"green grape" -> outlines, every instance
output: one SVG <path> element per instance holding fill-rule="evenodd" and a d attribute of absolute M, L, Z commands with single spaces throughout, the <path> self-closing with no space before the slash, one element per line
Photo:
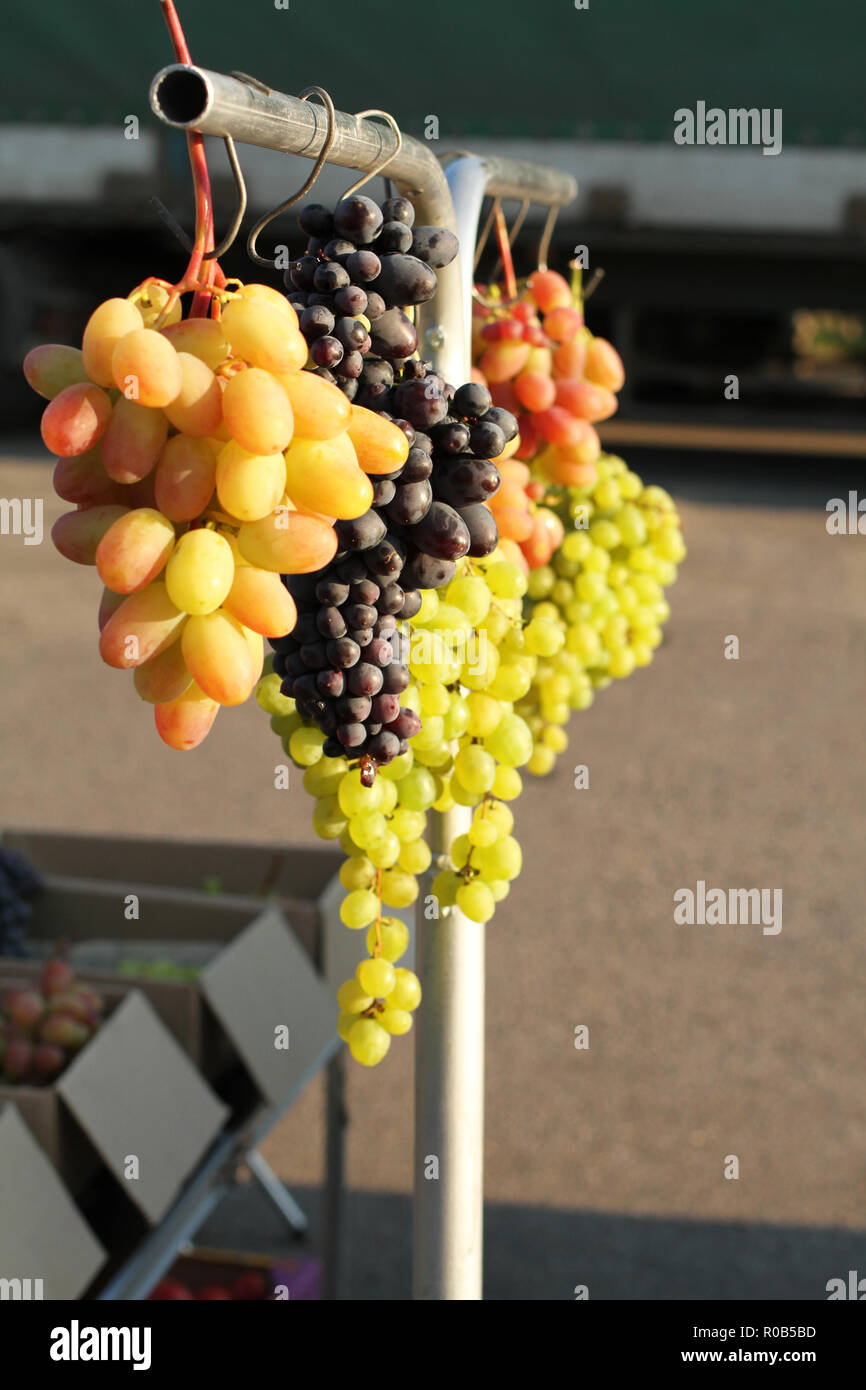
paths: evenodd
<path fill-rule="evenodd" d="M 324 742 L 324 736 L 318 728 L 304 726 L 295 730 L 289 739 L 290 749 L 290 755 L 299 766 L 308 767 L 322 759 L 322 746 Z"/>
<path fill-rule="evenodd" d="M 527 580 L 522 570 L 516 565 L 507 561 L 496 561 L 486 567 L 485 575 L 490 592 L 495 596 L 508 599 L 522 597 L 527 591 Z"/>
<path fill-rule="evenodd" d="M 642 481 L 638 475 L 627 468 L 618 478 L 621 497 L 624 503 L 630 502 L 640 497 L 643 487 Z M 627 509 L 624 506 L 623 511 Z"/>
<path fill-rule="evenodd" d="M 388 961 L 380 957 L 375 957 L 364 961 L 359 964 L 356 971 L 356 977 L 361 988 L 365 994 L 371 995 L 374 999 L 383 998 L 389 995 L 394 988 L 396 981 L 396 973 L 393 965 Z"/>
<path fill-rule="evenodd" d="M 480 815 L 475 817 L 467 835 L 469 843 L 472 847 L 487 847 L 493 844 L 498 837 L 499 832 L 491 819 L 484 819 Z"/>
<path fill-rule="evenodd" d="M 396 980 L 388 1000 L 389 1008 L 413 1012 L 421 1002 L 421 985 L 416 975 L 411 971 L 398 967 L 395 972 Z"/>
<path fill-rule="evenodd" d="M 431 716 L 444 716 L 449 710 L 451 706 L 451 695 L 445 686 L 432 683 L 423 687 L 419 693 L 420 697 L 420 715 L 425 719 Z"/>
<path fill-rule="evenodd" d="M 476 576 L 460 577 L 454 578 L 447 590 L 447 602 L 454 605 L 463 611 L 472 626 L 476 626 L 487 616 L 491 602 L 491 591 L 484 579 Z"/>
<path fill-rule="evenodd" d="M 487 640 L 481 647 L 475 659 L 465 664 L 459 671 L 460 682 L 470 690 L 483 690 L 494 680 L 500 665 L 500 658 L 498 648 L 491 640 Z"/>
<path fill-rule="evenodd" d="M 577 578 L 575 587 L 578 598 L 589 603 L 597 601 L 604 593 L 607 587 L 604 576 L 596 573 L 580 573 Z"/>
<path fill-rule="evenodd" d="M 514 701 L 523 697 L 532 686 L 532 672 L 523 665 L 513 663 L 501 664 L 495 677 L 488 688 L 489 694 L 500 700 Z"/>
<path fill-rule="evenodd" d="M 477 627 L 478 634 L 485 633 L 488 641 L 495 646 L 503 640 L 511 625 L 508 616 L 501 608 L 492 608 L 486 617 Z"/>
<path fill-rule="evenodd" d="M 358 1022 L 358 1014 L 341 1011 L 338 1016 L 337 1025 L 338 1034 L 342 1040 L 347 1042 L 349 1030 Z"/>
<path fill-rule="evenodd" d="M 565 637 L 564 629 L 547 617 L 533 617 L 525 630 L 527 646 L 530 651 L 536 654 L 544 656 L 551 656 L 564 645 Z M 588 578 L 595 578 L 598 576 L 584 576 Z"/>
<path fill-rule="evenodd" d="M 556 578 L 554 571 L 550 566 L 542 566 L 531 570 L 527 578 L 527 591 L 529 598 L 536 600 L 545 598 L 552 591 Z"/>
<path fill-rule="evenodd" d="M 491 919 L 495 911 L 495 899 L 489 887 L 478 879 L 458 888 L 456 896 L 457 905 L 461 912 L 471 920 L 480 923 L 485 923 Z"/>
<path fill-rule="evenodd" d="M 363 855 L 357 855 L 345 860 L 339 869 L 339 878 L 342 885 L 350 892 L 358 890 L 372 890 L 376 883 L 376 869 L 372 862 Z"/>
<path fill-rule="evenodd" d="M 491 800 L 485 804 L 484 808 L 476 813 L 476 820 L 482 817 L 494 825 L 499 834 L 509 834 L 513 828 L 514 822 L 514 815 L 510 808 L 503 801 Z"/>
<path fill-rule="evenodd" d="M 460 834 L 453 839 L 450 849 L 450 857 L 454 866 L 458 869 L 462 869 L 468 861 L 472 850 L 472 843 L 469 838 L 468 834 Z"/>
<path fill-rule="evenodd" d="M 525 764 L 531 756 L 533 742 L 531 732 L 523 719 L 515 714 L 506 714 L 492 734 L 487 737 L 484 747 L 504 768 L 514 769 Z M 501 767 L 495 770 L 494 779 L 486 790 L 492 789 L 496 795 L 495 779 L 503 769 Z"/>
<path fill-rule="evenodd" d="M 559 553 L 568 560 L 582 564 L 593 549 L 593 543 L 586 531 L 580 530 L 569 533 L 565 536 Z"/>
<path fill-rule="evenodd" d="M 398 785 L 399 802 L 402 807 L 419 812 L 427 809 L 436 798 L 436 785 L 432 774 L 425 767 L 413 767 L 400 781 Z"/>
<path fill-rule="evenodd" d="M 400 703 L 401 707 L 410 709 L 420 715 L 422 706 L 420 688 L 416 685 L 409 685 L 400 696 Z"/>
<path fill-rule="evenodd" d="M 489 878 L 510 880 L 518 876 L 522 867 L 522 850 L 517 840 L 511 835 L 500 836 L 490 847 L 477 850 L 473 857 L 473 863 L 479 870 L 485 879 Z"/>
<path fill-rule="evenodd" d="M 363 928 L 376 919 L 379 909 L 379 902 L 375 892 L 368 890 L 355 890 L 348 893 L 341 903 L 340 910 L 341 921 L 349 928 L 354 930 Z"/>
<path fill-rule="evenodd" d="M 514 766 L 500 766 L 497 770 L 491 790 L 496 798 L 503 801 L 508 801 L 516 799 L 522 791 L 522 780 L 519 773 Z"/>
<path fill-rule="evenodd" d="M 445 739 L 450 741 L 461 737 L 466 733 L 469 725 L 469 712 L 465 702 L 461 699 L 454 703 L 444 718 L 444 726 L 443 731 Z"/>
<path fill-rule="evenodd" d="M 399 959 L 409 947 L 410 933 L 408 927 L 397 917 L 382 917 L 378 923 L 374 922 L 369 928 L 366 937 L 366 946 L 372 957 L 376 954 L 378 946 L 381 945 L 380 957 L 392 963 Z"/>
<path fill-rule="evenodd" d="M 431 885 L 431 892 L 438 901 L 441 908 L 445 909 L 454 905 L 456 901 L 456 893 L 461 881 L 458 875 L 452 869 L 445 869 L 436 874 Z"/>
<path fill-rule="evenodd" d="M 399 804 L 390 819 L 390 828 L 402 842 L 410 842 L 420 838 L 425 834 L 427 819 L 425 812 L 421 810 L 413 810 Z"/>
<path fill-rule="evenodd" d="M 444 728 L 442 716 L 431 714 L 424 719 L 421 729 L 413 736 L 412 745 L 416 752 L 431 748 L 443 741 Z"/>
<path fill-rule="evenodd" d="M 583 563 L 583 569 L 585 573 L 598 573 L 607 576 L 612 564 L 609 551 L 598 546 L 594 546 Z"/>
<path fill-rule="evenodd" d="M 421 606 L 413 621 L 413 626 L 422 627 L 429 623 L 432 618 L 434 618 L 439 606 L 439 596 L 437 590 L 421 590 Z"/>
<path fill-rule="evenodd" d="M 507 897 L 510 891 L 510 883 L 505 880 L 487 880 L 487 885 L 495 901 L 498 902 Z"/>
<path fill-rule="evenodd" d="M 313 827 L 317 835 L 322 839 L 329 840 L 338 838 L 347 824 L 347 819 L 341 810 L 336 796 L 327 796 L 318 799 L 315 804 L 312 817 Z"/>
<path fill-rule="evenodd" d="M 421 684 L 429 683 L 452 684 L 459 678 L 461 670 L 461 662 L 449 652 L 443 643 L 436 643 L 434 652 L 429 657 L 418 655 L 413 657 L 410 650 L 409 670 L 413 677 Z"/>
<path fill-rule="evenodd" d="M 351 979 L 344 982 L 340 987 L 337 993 L 337 1000 L 343 1012 L 358 1015 L 373 1005 L 373 998 L 365 994 L 356 979 Z"/>
<path fill-rule="evenodd" d="M 413 1023 L 412 1015 L 409 1011 L 387 1007 L 378 1016 L 379 1025 L 388 1033 L 394 1035 L 404 1035 L 411 1030 Z"/>
<path fill-rule="evenodd" d="M 611 676 L 618 679 L 624 678 L 632 674 L 636 664 L 633 651 L 628 647 L 620 647 L 612 653 L 609 671 Z"/>
<path fill-rule="evenodd" d="M 556 605 L 550 601 L 543 601 L 534 606 L 533 616 L 537 618 L 557 623 L 560 619 L 560 615 Z"/>
<path fill-rule="evenodd" d="M 555 765 L 556 757 L 555 751 L 542 741 L 534 747 L 533 753 L 527 765 L 527 771 L 536 776 L 544 776 L 549 774 Z"/>
<path fill-rule="evenodd" d="M 471 744 L 460 749 L 456 756 L 454 769 L 455 775 L 466 789 L 471 792 L 482 794 L 491 788 L 496 772 L 496 762 L 494 756 L 479 745 Z M 490 737 L 495 737 L 495 732 Z"/>
<path fill-rule="evenodd" d="M 350 834 L 350 829 L 348 825 L 339 837 L 338 842 L 340 847 L 345 854 L 352 856 L 357 855 L 364 852 L 355 843 Z"/>
<path fill-rule="evenodd" d="M 438 772 L 445 768 L 450 767 L 451 759 L 451 751 L 450 744 L 443 739 L 429 748 L 415 749 L 416 760 L 421 764 Z"/>
<path fill-rule="evenodd" d="M 349 1033 L 348 1042 L 352 1057 L 363 1066 L 375 1066 L 384 1058 L 390 1046 L 391 1039 L 389 1033 L 373 1019 L 359 1019 Z"/>
<path fill-rule="evenodd" d="M 364 812 L 374 812 L 381 807 L 384 793 L 377 777 L 370 787 L 362 785 L 360 769 L 352 769 L 345 774 L 341 782 L 338 794 L 339 804 L 347 817 L 352 817 Z"/>
<path fill-rule="evenodd" d="M 605 510 L 614 510 L 620 505 L 622 499 L 620 487 L 617 481 L 612 478 L 600 480 L 596 485 L 594 492 L 595 499 L 599 507 Z"/>
<path fill-rule="evenodd" d="M 396 784 L 386 780 L 377 778 L 380 787 L 382 798 L 379 808 L 386 817 L 389 816 L 396 806 L 398 799 L 398 794 Z"/>
<path fill-rule="evenodd" d="M 627 645 L 628 641 L 629 624 L 625 615 L 618 613 L 608 618 L 605 623 L 601 634 L 604 645 L 612 652 Z"/>
<path fill-rule="evenodd" d="M 303 720 L 297 712 L 291 712 L 286 714 L 272 715 L 270 719 L 270 726 L 273 732 L 283 739 L 290 739 L 292 733 L 303 725 Z"/>
<path fill-rule="evenodd" d="M 541 736 L 541 741 L 544 747 L 556 754 L 563 753 L 568 746 L 568 736 L 563 729 L 552 724 L 544 729 Z M 530 758 L 530 764 L 527 764 L 528 769 L 532 771 Z M 536 747 L 534 752 L 538 751 Z"/>
<path fill-rule="evenodd" d="M 426 871 L 429 867 L 432 859 L 432 855 L 429 847 L 425 841 L 420 840 L 402 846 L 399 855 L 398 866 L 409 874 L 417 875 Z"/>
<path fill-rule="evenodd" d="M 444 785 L 442 793 L 433 804 L 432 808 L 438 812 L 443 813 L 453 808 L 455 803 L 450 788 L 450 778 Z"/>
<path fill-rule="evenodd" d="M 492 695 L 482 691 L 473 691 L 467 696 L 466 703 L 468 714 L 467 734 L 475 738 L 482 738 L 493 732 L 501 720 L 502 714 L 502 707 L 499 701 Z"/>
<path fill-rule="evenodd" d="M 630 549 L 645 544 L 647 536 L 647 528 L 646 521 L 640 509 L 636 506 L 628 505 L 622 508 L 617 518 L 617 524 L 622 544 Z"/>
<path fill-rule="evenodd" d="M 304 789 L 307 793 L 315 797 L 337 795 L 341 782 L 348 769 L 348 764 L 344 758 L 322 758 L 306 768 L 302 778 Z"/>
<path fill-rule="evenodd" d="M 268 714 L 274 716 L 288 715 L 295 712 L 295 703 L 293 699 L 282 694 L 280 688 L 283 680 L 277 673 L 271 672 L 262 676 L 255 689 L 255 699 L 259 706 Z"/>
<path fill-rule="evenodd" d="M 458 778 L 454 777 L 450 783 L 450 792 L 454 802 L 459 805 L 470 807 L 476 806 L 484 793 L 478 792 L 473 792 L 466 788 Z"/>
<path fill-rule="evenodd" d="M 391 868 L 383 871 L 381 881 L 381 893 L 382 901 L 390 907 L 401 908 L 408 907 L 416 900 L 419 890 L 417 879 L 411 874 L 399 868 Z"/>
<path fill-rule="evenodd" d="M 383 814 L 377 811 L 363 811 L 350 818 L 348 827 L 351 838 L 359 848 L 366 850 L 379 843 L 384 839 L 388 829 L 387 823 Z"/>
<path fill-rule="evenodd" d="M 373 845 L 367 851 L 370 860 L 375 867 L 385 869 L 389 868 L 396 864 L 401 856 L 401 842 L 393 831 L 388 829 L 380 842 Z"/>
<path fill-rule="evenodd" d="M 397 783 L 407 776 L 412 769 L 414 762 L 414 758 L 410 748 L 405 754 L 400 754 L 389 763 L 380 768 L 376 778 L 383 777 L 392 782 Z"/>

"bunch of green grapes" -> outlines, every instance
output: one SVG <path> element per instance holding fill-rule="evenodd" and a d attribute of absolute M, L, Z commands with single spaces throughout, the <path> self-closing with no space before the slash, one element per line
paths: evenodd
<path fill-rule="evenodd" d="M 425 594 L 421 610 L 414 618 L 409 667 L 414 682 L 405 695 L 423 719 L 422 730 L 410 740 L 415 758 L 438 778 L 442 786 L 432 808 L 443 813 L 457 804 L 475 808 L 469 832 L 456 838 L 433 881 L 432 891 L 442 912 L 456 905 L 470 921 L 488 922 L 523 866 L 520 846 L 512 834 L 514 819 L 509 804 L 523 789 L 519 768 L 531 762 L 534 741 L 528 724 L 515 710 L 515 703 L 530 694 L 540 654 L 553 654 L 565 642 L 563 633 L 543 617 L 524 626 L 522 602 L 528 584 L 521 569 L 496 551 L 487 560 L 462 560 L 455 577 L 445 589 Z"/>
<path fill-rule="evenodd" d="M 527 770 L 539 776 L 549 773 L 568 742 L 565 727 L 573 711 L 590 707 L 596 691 L 650 663 L 671 610 L 663 593 L 677 578 L 678 566 L 686 555 L 679 516 L 672 497 L 661 487 L 645 485 L 620 457 L 602 455 L 598 461 L 596 481 L 590 486 L 565 488 L 558 510 L 569 530 L 551 564 L 529 572 L 526 606 L 531 625 L 543 621 L 562 633 L 562 645 L 538 661 L 532 686 L 516 708 L 531 730 L 535 746 Z"/>
<path fill-rule="evenodd" d="M 416 765 L 411 749 L 380 768 L 371 786 L 364 785 L 359 767 L 345 758 L 323 757 L 324 734 L 297 713 L 294 701 L 280 692 L 281 677 L 271 671 L 264 675 L 255 693 L 259 705 L 271 715 L 271 726 L 281 739 L 284 751 L 303 772 L 303 787 L 314 799 L 313 826 L 320 839 L 337 841 L 348 857 L 340 867 L 340 879 L 347 893 L 340 906 L 341 921 L 351 930 L 366 930 L 367 957 L 358 967 L 355 978 L 344 982 L 337 994 L 341 1012 L 337 1028 L 356 1060 L 369 1067 L 383 1060 L 393 1036 L 408 1032 L 421 997 L 420 983 L 414 973 L 395 965 L 409 946 L 409 931 L 400 919 L 387 914 L 387 908 L 409 908 L 419 895 L 418 875 L 429 867 L 432 855 L 424 839 L 428 809 L 439 795 L 440 784 L 423 765 Z"/>
<path fill-rule="evenodd" d="M 522 866 L 521 849 L 512 832 L 514 820 L 509 804 L 523 789 L 519 769 L 532 759 L 532 732 L 513 706 L 530 692 L 539 656 L 553 654 L 565 640 L 558 626 L 537 616 L 525 628 L 522 610 L 527 578 L 497 551 L 485 561 L 464 559 L 446 589 L 422 591 L 422 604 L 408 629 L 410 682 L 400 696 L 401 708 L 414 711 L 421 724 L 405 752 L 379 768 L 372 785 L 365 785 L 357 760 L 323 756 L 324 734 L 297 714 L 294 701 L 280 692 L 280 676 L 268 670 L 255 693 L 288 757 L 303 771 L 303 786 L 314 798 L 313 825 L 320 838 L 337 841 L 347 856 L 339 871 L 346 894 L 339 913 L 349 930 L 366 930 L 367 957 L 338 991 L 338 1030 L 358 1062 L 374 1066 L 386 1056 L 392 1036 L 408 1032 L 422 993 L 417 976 L 396 964 L 409 946 L 409 929 L 387 910 L 409 908 L 419 896 L 419 876 L 431 867 L 432 854 L 425 839 L 428 809 L 445 812 L 457 804 L 475 807 L 471 831 L 453 842 L 449 860 L 440 866 L 431 888 L 443 913 L 456 904 L 473 921 L 487 922 Z"/>

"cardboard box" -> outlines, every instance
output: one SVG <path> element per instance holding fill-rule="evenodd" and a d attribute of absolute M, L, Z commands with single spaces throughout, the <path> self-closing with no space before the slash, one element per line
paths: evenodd
<path fill-rule="evenodd" d="M 15 1297 L 20 1288 L 21 1297 L 68 1300 L 79 1297 L 105 1262 L 107 1254 L 71 1200 L 59 1178 L 14 1104 L 5 1104 L 0 1114 L 0 1279 L 21 1281 L 10 1296 Z"/>
<path fill-rule="evenodd" d="M 47 878 L 50 891 L 69 893 L 65 916 L 71 938 L 119 937 L 134 927 L 135 936 L 158 940 L 181 934 L 186 940 L 230 939 L 232 918 L 252 920 L 251 903 L 274 894 L 297 937 L 321 970 L 333 995 L 365 955 L 365 933 L 347 931 L 339 919 L 339 906 L 345 892 L 337 876 L 344 854 L 333 845 L 290 847 L 278 844 L 260 845 L 68 834 L 59 832 L 9 830 L 4 835 L 4 843 L 25 855 Z M 56 914 L 51 898 L 36 903 L 36 934 L 51 935 L 47 919 Z M 123 917 L 123 902 L 131 892 L 140 898 L 140 922 L 134 925 Z M 414 911 L 389 909 L 390 913 L 413 925 Z M 414 938 L 400 965 L 414 968 Z M 208 936 L 211 914 L 222 925 Z M 204 891 L 219 881 L 221 892 Z M 74 897 L 76 889 L 92 897 Z"/>
<path fill-rule="evenodd" d="M 55 1088 L 122 1189 L 150 1223 L 159 1221 L 226 1122 L 230 1111 L 211 1090 L 138 990 L 130 991 L 95 1036 L 59 1077 Z"/>
<path fill-rule="evenodd" d="M 290 847 L 283 844 L 249 845 L 215 841 L 183 841 L 138 837 L 79 835 L 56 832 L 9 830 L 4 832 L 4 845 L 25 855 L 49 881 L 49 886 L 67 887 L 70 881 L 89 880 L 84 886 L 100 897 L 106 930 L 88 931 L 87 936 L 119 936 L 132 925 L 124 915 L 124 900 L 130 893 L 140 897 L 140 936 L 159 937 L 158 921 L 164 907 L 186 906 L 191 919 L 205 931 L 209 908 L 232 910 L 240 900 L 278 898 L 296 934 L 314 959 L 318 950 L 319 900 L 341 864 L 341 851 L 329 846 Z M 184 933 L 190 939 L 208 939 L 197 930 Z M 80 920 L 73 915 L 71 925 L 77 929 Z M 37 902 L 37 915 L 43 915 Z"/>

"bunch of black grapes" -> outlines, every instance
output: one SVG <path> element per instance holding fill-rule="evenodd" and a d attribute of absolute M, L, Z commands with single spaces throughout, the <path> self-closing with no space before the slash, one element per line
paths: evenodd
<path fill-rule="evenodd" d="M 29 900 L 43 888 L 42 878 L 20 853 L 4 850 L 0 845 L 0 956 L 19 957 L 26 955 L 26 932 L 34 911 Z"/>
<path fill-rule="evenodd" d="M 362 194 L 342 200 L 333 211 L 317 203 L 305 206 L 297 221 L 309 238 L 305 255 L 292 263 L 284 278 L 318 374 L 338 384 L 350 400 L 356 398 L 366 356 L 371 352 L 388 361 L 406 360 L 418 349 L 417 331 L 402 309 L 431 300 L 437 288 L 436 270 L 450 264 L 459 250 L 456 237 L 444 228 L 414 226 L 414 209 L 409 199 L 393 197 L 381 206 Z"/>
<path fill-rule="evenodd" d="M 404 429 L 411 445 L 404 465 L 389 475 L 373 475 L 374 503 L 360 518 L 335 523 L 340 550 L 332 563 L 316 575 L 283 577 L 297 603 L 299 619 L 291 636 L 274 640 L 274 669 L 283 677 L 282 692 L 294 698 L 300 716 L 315 723 L 326 736 L 325 755 L 359 757 L 366 777 L 407 749 L 409 739 L 421 726 L 416 713 L 400 707 L 399 696 L 409 683 L 408 637 L 397 625 L 418 613 L 421 589 L 442 587 L 453 578 L 460 557 L 489 555 L 499 542 L 495 520 L 484 502 L 498 490 L 501 476 L 492 460 L 518 432 L 517 420 L 508 412 L 494 407 L 485 387 L 472 382 L 455 391 L 426 363 L 410 360 L 397 372 L 383 359 L 371 359 L 365 366 L 368 404 Z"/>

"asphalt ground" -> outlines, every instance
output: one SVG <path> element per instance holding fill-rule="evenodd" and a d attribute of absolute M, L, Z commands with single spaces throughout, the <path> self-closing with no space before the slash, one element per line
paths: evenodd
<path fill-rule="evenodd" d="M 826 1280 L 866 1266 L 866 1046 L 863 1031 L 864 662 L 866 537 L 827 535 L 823 502 L 849 483 L 813 461 L 805 465 L 647 456 L 635 463 L 650 481 L 673 480 L 690 552 L 671 596 L 673 614 L 653 666 L 601 693 L 591 710 L 573 717 L 571 746 L 552 778 L 529 783 L 516 810 L 526 867 L 488 931 L 486 1192 L 488 1297 L 570 1299 L 576 1283 L 605 1298 L 823 1298 Z M 101 665 L 96 647 L 97 577 L 41 547 L 4 535 L 0 540 L 0 825 L 313 843 L 306 795 L 273 788 L 274 739 L 255 705 L 224 712 L 201 750 L 182 756 L 162 747 L 129 679 Z M 350 1073 L 348 1297 L 398 1300 L 408 1295 L 412 1167 L 412 1045 L 398 1039 L 382 1068 Z M 317 1218 L 323 1144 L 323 1086 L 317 1080 L 267 1141 L 265 1155 Z M 758 925 L 678 925 L 673 894 L 700 881 L 708 887 L 782 889 L 782 930 L 770 935 Z M 284 1244 L 284 1234 L 258 1196 L 244 1190 L 210 1224 L 207 1235 L 243 1246 Z M 11 446 L 0 460 L 0 497 L 43 497 L 46 529 L 64 506 L 51 496 L 50 466 Z M 591 785 L 576 791 L 572 768 L 587 764 Z M 589 1049 L 573 1046 L 578 1025 L 589 1028 Z M 730 636 L 739 638 L 739 660 L 724 658 Z"/>

